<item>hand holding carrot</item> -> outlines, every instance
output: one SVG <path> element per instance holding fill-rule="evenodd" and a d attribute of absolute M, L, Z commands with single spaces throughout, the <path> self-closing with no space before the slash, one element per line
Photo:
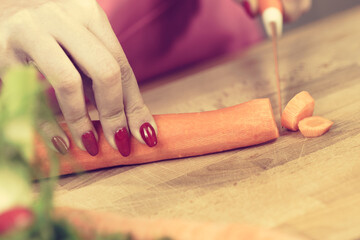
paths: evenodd
<path fill-rule="evenodd" d="M 176 158 L 201 155 L 260 144 L 278 138 L 279 134 L 269 99 L 256 99 L 251 101 L 230 107 L 208 112 L 175 114 L 167 114 L 155 116 L 159 131 L 159 144 L 153 148 L 149 148 L 132 139 L 132 154 L 125 158 L 118 155 L 104 140 L 103 131 L 98 123 L 94 124 L 99 135 L 99 154 L 94 157 L 90 157 L 82 151 L 75 147 L 70 147 L 68 156 L 59 156 L 60 164 L 60 174 L 70 174 L 77 170 L 91 170 L 122 165 L 138 164 Z M 49 173 L 51 163 L 48 158 L 48 153 L 42 141 L 39 138 L 35 145 L 37 163 L 37 168 L 42 169 L 45 173 Z M 67 131 L 66 125 L 63 130 Z M 68 161 L 69 156 L 72 161 Z"/>
<path fill-rule="evenodd" d="M 0 0 L 0 78 L 5 70 L 14 65 L 33 64 L 41 71 L 54 88 L 60 107 L 71 133 L 73 141 L 80 149 L 85 150 L 91 155 L 98 155 L 98 135 L 89 117 L 85 103 L 84 94 L 92 101 L 98 110 L 105 137 L 110 145 L 124 156 L 130 155 L 130 132 L 138 141 L 151 147 L 157 144 L 157 128 L 153 118 L 143 101 L 139 91 L 136 79 L 123 50 L 116 37 L 105 14 L 95 0 Z M 50 141 L 59 152 L 66 153 L 69 148 L 69 140 L 60 127 L 47 123 L 40 123 Z"/>

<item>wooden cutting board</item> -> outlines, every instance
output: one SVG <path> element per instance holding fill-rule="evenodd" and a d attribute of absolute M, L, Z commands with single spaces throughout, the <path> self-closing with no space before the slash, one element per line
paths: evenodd
<path fill-rule="evenodd" d="M 360 29 L 360 9 L 359 7 L 286 34 L 279 42 L 279 60 L 283 103 L 288 102 L 294 95 L 302 90 L 308 90 L 316 100 L 315 115 L 321 115 L 335 122 L 330 132 L 319 138 L 307 139 L 296 133 L 282 131 L 282 135 L 277 141 L 254 147 L 203 156 L 135 166 L 121 167 L 87 173 L 81 176 L 62 177 L 56 192 L 56 205 L 115 212 L 127 216 L 158 218 L 162 217 L 212 221 L 249 223 L 295 234 L 313 239 L 351 239 L 360 238 Z M 275 115 L 278 121 L 275 80 L 271 42 L 266 41 L 240 54 L 217 60 L 191 70 L 141 85 L 144 99 L 154 114 L 211 110 L 233 105 L 255 98 L 268 97 L 272 100 Z"/>

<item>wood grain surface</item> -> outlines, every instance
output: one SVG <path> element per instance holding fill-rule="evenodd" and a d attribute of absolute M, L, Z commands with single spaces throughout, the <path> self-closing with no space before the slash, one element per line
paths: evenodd
<path fill-rule="evenodd" d="M 253 224 L 295 234 L 312 239 L 360 239 L 360 25 L 360 6 L 289 33 L 279 40 L 279 57 L 282 97 L 284 103 L 301 90 L 308 90 L 315 99 L 315 114 L 328 118 L 335 123 L 330 131 L 320 138 L 306 139 L 298 132 L 281 131 L 281 136 L 277 141 L 258 146 L 202 156 L 141 165 L 120 167 L 88 173 L 78 176 L 61 177 L 56 193 L 56 205 L 115 212 L 125 216 L 157 218 L 161 217 L 222 222 L 236 222 Z M 141 88 L 145 102 L 154 114 L 211 110 L 230 106 L 256 98 L 268 97 L 272 100 L 275 116 L 279 122 L 271 41 L 266 41 L 242 53 L 212 62 L 185 72 L 144 84 Z"/>

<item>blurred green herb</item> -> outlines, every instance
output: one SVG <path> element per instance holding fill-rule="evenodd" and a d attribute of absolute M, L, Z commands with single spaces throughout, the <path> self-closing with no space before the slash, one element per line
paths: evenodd
<path fill-rule="evenodd" d="M 46 140 L 38 123 L 51 122 L 55 122 L 53 115 L 47 104 L 45 93 L 44 95 L 45 88 L 37 78 L 37 71 L 32 67 L 17 67 L 8 71 L 4 77 L 0 94 L 0 195 L 5 197 L 0 199 L 0 213 L 5 210 L 15 206 L 29 206 L 33 211 L 35 216 L 34 223 L 28 228 L 22 231 L 14 232 L 5 236 L 0 236 L 0 240 L 58 240 L 62 239 L 71 240 L 76 240 L 80 239 L 75 229 L 69 224 L 66 221 L 52 218 L 51 214 L 53 206 L 53 190 L 58 178 L 52 178 L 45 180 L 39 180 L 40 191 L 38 197 L 33 201 L 31 187 L 33 177 L 42 177 L 40 172 L 33 169 L 30 162 L 34 157 L 34 137 L 36 132 Z M 55 176 L 59 169 L 58 160 L 53 152 L 47 148 L 48 156 L 51 162 L 51 171 L 50 175 Z M 106 236 L 97 236 L 95 240 L 131 240 L 131 236 L 123 234 Z"/>

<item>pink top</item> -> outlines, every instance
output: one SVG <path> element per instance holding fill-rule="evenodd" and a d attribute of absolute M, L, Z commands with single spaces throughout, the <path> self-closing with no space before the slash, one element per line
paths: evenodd
<path fill-rule="evenodd" d="M 115 32 L 139 81 L 145 80 L 204 60 L 228 53 L 241 50 L 263 38 L 259 27 L 256 22 L 248 17 L 242 7 L 233 0 L 111 0 L 97 0 L 107 14 Z"/>

